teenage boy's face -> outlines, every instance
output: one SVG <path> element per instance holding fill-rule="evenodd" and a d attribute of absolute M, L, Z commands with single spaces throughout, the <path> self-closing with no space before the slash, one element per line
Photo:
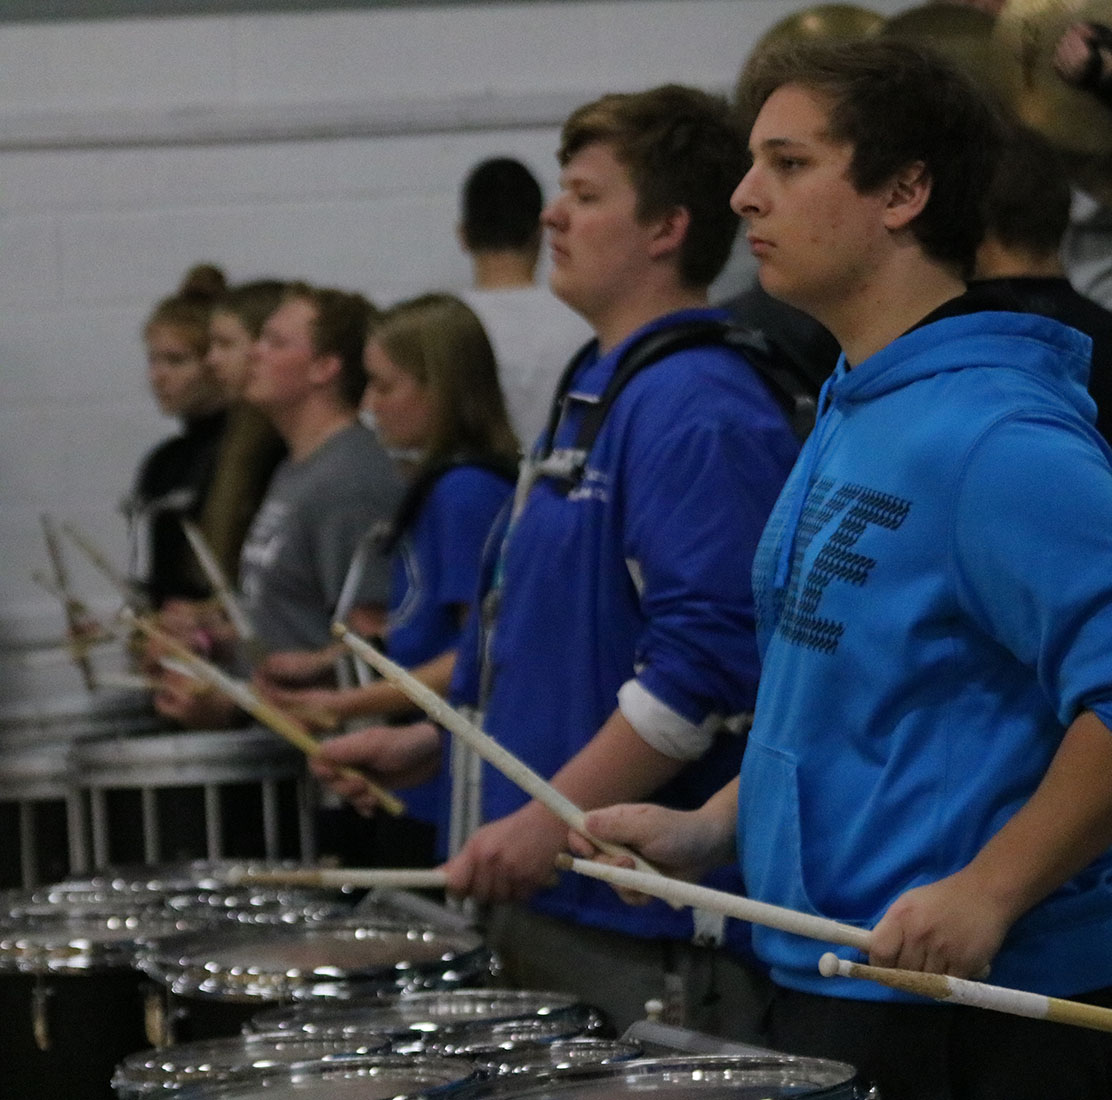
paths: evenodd
<path fill-rule="evenodd" d="M 622 165 L 607 142 L 595 142 L 579 150 L 562 169 L 559 192 L 542 212 L 541 220 L 548 233 L 552 262 L 550 285 L 555 294 L 591 322 L 605 317 L 607 310 L 639 287 L 650 255 L 654 224 L 642 224 L 637 217 L 638 197 L 626 168 Z"/>
<path fill-rule="evenodd" d="M 862 194 L 853 187 L 849 173 L 853 149 L 849 144 L 833 143 L 827 135 L 828 107 L 823 97 L 797 85 L 784 85 L 768 98 L 754 123 L 750 140 L 753 164 L 733 194 L 730 206 L 746 221 L 749 246 L 759 262 L 759 283 L 771 294 L 823 319 L 851 300 L 876 271 L 878 250 L 889 237 L 883 221 L 886 193 Z"/>
<path fill-rule="evenodd" d="M 316 358 L 313 343 L 313 326 L 317 312 L 312 302 L 299 298 L 292 298 L 283 303 L 264 323 L 259 339 L 254 343 L 249 354 L 244 396 L 250 403 L 265 409 L 289 406 L 303 397 L 310 388 L 310 374 Z"/>

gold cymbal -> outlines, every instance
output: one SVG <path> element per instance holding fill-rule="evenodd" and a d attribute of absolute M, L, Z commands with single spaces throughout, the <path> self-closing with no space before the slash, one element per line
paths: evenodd
<path fill-rule="evenodd" d="M 782 19 L 767 30 L 754 47 L 754 54 L 770 45 L 783 43 L 787 41 L 834 38 L 855 38 L 878 33 L 885 23 L 884 17 L 876 12 L 856 4 L 842 3 L 827 3 L 808 8 L 794 13 Z"/>
<path fill-rule="evenodd" d="M 932 2 L 897 13 L 887 19 L 881 33 L 887 36 L 931 46 L 974 79 L 986 90 L 998 96 L 1002 94 L 992 44 L 995 17 L 986 11 L 963 4 L 947 2 Z"/>
<path fill-rule="evenodd" d="M 1087 20 L 1112 25 L 1112 0 L 1008 0 L 997 18 L 992 37 L 993 58 L 1007 102 L 1020 120 L 1061 148 L 1081 154 L 1106 154 L 1112 152 L 1112 111 L 1093 96 L 1066 83 L 1053 67 L 1053 56 L 1060 37 L 1072 22 Z"/>

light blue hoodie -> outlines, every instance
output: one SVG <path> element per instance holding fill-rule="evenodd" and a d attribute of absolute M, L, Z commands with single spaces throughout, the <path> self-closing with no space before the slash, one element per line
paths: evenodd
<path fill-rule="evenodd" d="M 738 840 L 743 876 L 752 897 L 871 928 L 899 894 L 961 869 L 1015 812 L 1039 783 L 1071 720 L 1088 708 L 1112 726 L 1112 482 L 1108 451 L 1092 425 L 1095 410 L 1086 391 L 1090 340 L 1042 316 L 980 311 L 937 320 L 906 334 L 850 371 L 841 363 L 829 385 L 827 406 L 773 512 L 754 561 L 754 587 L 762 668 L 755 723 L 740 773 Z M 1112 853 L 1108 853 L 1016 923 L 991 967 L 994 983 L 1066 996 L 1112 984 Z M 755 948 L 780 984 L 822 994 L 868 999 L 903 999 L 874 983 L 819 977 L 816 962 L 828 945 L 756 928 Z"/>

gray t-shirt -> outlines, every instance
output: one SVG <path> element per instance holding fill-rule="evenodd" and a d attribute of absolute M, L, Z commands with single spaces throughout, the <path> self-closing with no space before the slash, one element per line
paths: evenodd
<path fill-rule="evenodd" d="M 277 469 L 245 540 L 240 559 L 240 583 L 246 612 L 267 650 L 318 649 L 329 644 L 332 619 L 352 559 L 361 540 L 375 527 L 391 520 L 404 491 L 400 476 L 374 434 L 358 421 L 332 436 L 307 457 L 295 462 L 286 459 Z M 383 554 L 371 549 L 354 603 L 387 606 L 390 586 L 390 562 Z"/>

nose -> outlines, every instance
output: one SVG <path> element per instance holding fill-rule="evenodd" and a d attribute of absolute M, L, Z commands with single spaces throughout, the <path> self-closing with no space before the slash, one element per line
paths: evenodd
<path fill-rule="evenodd" d="M 564 207 L 562 201 L 562 195 L 558 194 L 551 199 L 543 208 L 540 217 L 541 226 L 548 229 L 557 228 L 563 222 L 564 214 Z"/>
<path fill-rule="evenodd" d="M 735 189 L 730 199 L 730 207 L 740 218 L 747 219 L 759 213 L 760 209 L 757 184 L 757 166 L 753 165 L 747 171 Z"/>

